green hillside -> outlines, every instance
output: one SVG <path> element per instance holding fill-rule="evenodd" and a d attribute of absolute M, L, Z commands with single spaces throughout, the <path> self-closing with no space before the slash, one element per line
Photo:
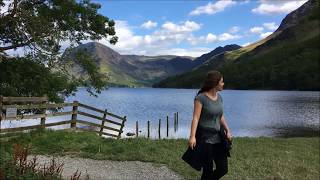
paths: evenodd
<path fill-rule="evenodd" d="M 319 44 L 320 40 L 319 23 L 319 6 L 315 6 L 310 14 L 300 19 L 298 25 L 285 29 L 278 35 L 264 43 L 259 47 L 238 58 L 235 63 L 229 63 L 219 69 L 224 75 L 227 83 L 227 88 L 238 89 L 272 89 L 295 90 L 320 90 L 319 65 L 320 58 L 319 53 L 320 48 Z"/>
<path fill-rule="evenodd" d="M 226 84 L 226 88 L 233 89 L 271 89 L 294 90 L 320 90 L 319 65 L 319 40 L 320 36 L 319 27 L 319 2 L 315 1 L 309 1 L 307 5 L 311 6 L 310 10 L 302 16 L 297 16 L 293 13 L 290 13 L 280 26 L 285 28 L 280 28 L 270 36 L 263 40 L 254 44 L 237 50 L 224 53 L 209 60 L 209 62 L 194 70 L 175 77 L 170 77 L 153 86 L 158 87 L 195 88 L 200 86 L 207 72 L 211 70 L 216 69 L 223 73 Z M 295 13 L 300 13 L 300 9 L 305 7 L 300 7 Z"/>
<path fill-rule="evenodd" d="M 227 51 L 218 55 L 214 56 L 207 60 L 208 61 L 201 66 L 193 70 L 176 76 L 172 76 L 159 82 L 154 84 L 153 87 L 162 87 L 183 88 L 196 88 L 200 87 L 202 82 L 205 77 L 207 72 L 214 69 L 217 69 L 222 66 L 233 61 L 242 55 L 252 50 L 259 45 L 260 45 L 266 41 L 268 39 L 264 39 L 262 40 L 245 47 L 243 47 L 239 49 L 231 51 Z"/>
<path fill-rule="evenodd" d="M 96 67 L 100 75 L 105 78 L 109 86 L 132 87 L 137 87 L 150 86 L 161 79 L 188 71 L 192 69 L 194 65 L 193 64 L 192 58 L 188 57 L 170 56 L 149 56 L 127 55 L 122 55 L 110 48 L 102 44 L 95 42 L 88 42 L 90 43 L 83 44 L 77 47 L 66 50 L 64 54 L 65 60 L 66 58 L 65 64 L 69 64 L 68 68 L 71 74 L 77 77 L 81 77 L 88 81 L 88 77 L 86 73 L 80 65 L 86 63 Z M 82 57 L 87 56 L 91 61 L 89 62 Z M 79 53 L 84 53 L 80 55 Z"/>
<path fill-rule="evenodd" d="M 100 63 L 99 68 L 99 72 L 106 76 L 108 80 L 108 86 L 111 87 L 139 87 L 144 86 L 146 85 L 142 82 L 127 74 L 126 74 L 119 70 L 115 68 L 112 68 L 109 64 L 105 63 Z"/>

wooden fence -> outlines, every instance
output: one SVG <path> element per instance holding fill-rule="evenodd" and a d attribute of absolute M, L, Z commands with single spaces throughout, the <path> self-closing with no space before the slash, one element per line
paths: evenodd
<path fill-rule="evenodd" d="M 40 124 L 36 125 L 26 126 L 20 127 L 8 128 L 2 129 L 0 126 L 0 133 L 8 133 L 21 131 L 55 126 L 69 124 L 71 129 L 78 129 L 86 131 L 92 131 L 98 133 L 100 136 L 105 135 L 120 138 L 123 131 L 124 124 L 126 121 L 126 116 L 122 117 L 109 112 L 107 110 L 103 110 L 87 105 L 81 103 L 77 101 L 70 103 L 48 103 L 48 97 L 6 97 L 0 96 L 0 121 L 11 120 L 23 120 L 36 119 L 40 118 Z M 67 115 L 71 115 L 70 119 L 51 123 L 47 123 L 46 121 L 48 117 L 66 116 Z M 72 111 L 61 112 L 47 111 L 50 109 L 63 108 L 66 107 L 72 107 Z M 82 124 L 87 125 L 94 128 L 85 129 L 77 126 L 77 124 Z M 90 122 L 88 119 L 88 117 L 98 121 L 101 123 Z M 21 111 L 28 111 L 32 112 L 27 114 L 19 113 Z M 93 113 L 89 113 L 88 110 L 95 112 Z M 105 128 L 109 132 L 104 132 Z M 83 116 L 80 119 L 78 115 Z M 97 127 L 100 130 L 96 130 Z M 36 111 L 37 113 L 33 113 Z M 108 124 L 109 126 L 105 125 Z"/>
<path fill-rule="evenodd" d="M 177 132 L 178 130 L 179 114 L 180 113 L 176 112 L 174 114 L 174 119 L 173 124 L 174 128 L 174 132 Z M 166 136 L 168 139 L 169 135 L 169 117 L 167 114 L 166 119 Z M 159 119 L 158 124 L 158 138 L 161 139 L 161 119 Z M 136 130 L 135 135 L 137 139 L 139 136 L 139 132 L 142 132 L 140 131 L 139 130 L 139 121 L 136 121 Z M 150 138 L 150 121 L 147 121 L 147 138 Z M 134 135 L 133 133 L 132 135 Z"/>

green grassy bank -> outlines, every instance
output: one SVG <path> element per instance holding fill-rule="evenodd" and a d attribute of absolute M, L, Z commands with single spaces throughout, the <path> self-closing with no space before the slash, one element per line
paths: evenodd
<path fill-rule="evenodd" d="M 200 172 L 194 170 L 180 159 L 187 147 L 187 140 L 183 139 L 173 140 L 151 140 L 143 138 L 133 139 L 119 139 L 121 140 L 102 138 L 92 133 L 83 132 L 45 131 L 36 131 L 5 141 L 1 140 L 0 152 L 1 156 L 10 156 L 14 142 L 30 146 L 32 154 L 66 155 L 103 160 L 103 159 L 123 161 L 124 160 L 133 160 L 151 162 L 165 164 L 171 169 L 188 179 L 200 179 Z M 223 179 L 319 179 L 320 173 L 320 161 L 319 157 L 320 137 L 304 138 L 260 138 L 235 138 L 232 152 L 232 156 L 229 160 L 229 174 Z"/>

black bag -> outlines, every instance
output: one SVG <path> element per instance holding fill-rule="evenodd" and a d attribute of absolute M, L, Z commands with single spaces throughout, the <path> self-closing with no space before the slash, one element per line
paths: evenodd
<path fill-rule="evenodd" d="M 202 167 L 202 161 L 204 150 L 204 143 L 205 142 L 201 141 L 201 137 L 203 137 L 203 129 L 202 129 L 198 127 L 196 131 L 196 143 L 197 141 L 195 148 L 192 150 L 189 146 L 188 148 L 184 154 L 183 153 L 182 159 L 193 168 L 198 171 L 201 171 Z M 225 130 L 223 126 L 220 126 L 220 134 L 222 143 L 225 151 L 228 157 L 232 157 L 230 155 L 230 151 L 232 148 L 232 142 L 230 142 L 227 138 L 226 133 L 225 135 Z"/>
<path fill-rule="evenodd" d="M 201 171 L 202 167 L 201 158 L 202 153 L 202 149 L 200 148 L 203 148 L 202 143 L 200 140 L 201 135 L 202 137 L 202 132 L 203 131 L 199 130 L 199 126 L 196 131 L 196 145 L 193 150 L 192 150 L 189 145 L 187 151 L 183 154 L 182 159 L 187 163 L 193 168 L 198 171 Z"/>
<path fill-rule="evenodd" d="M 230 139 L 227 138 L 226 132 L 225 134 L 225 129 L 221 124 L 220 129 L 220 133 L 221 139 L 225 152 L 226 152 L 228 157 L 232 157 L 230 155 L 230 151 L 232 148 L 232 142 L 228 140 Z"/>
<path fill-rule="evenodd" d="M 199 151 L 198 153 L 199 149 L 195 147 L 193 151 L 189 146 L 187 150 L 184 154 L 183 153 L 182 159 L 187 163 L 193 168 L 197 170 L 197 171 L 201 171 L 202 166 Z"/>

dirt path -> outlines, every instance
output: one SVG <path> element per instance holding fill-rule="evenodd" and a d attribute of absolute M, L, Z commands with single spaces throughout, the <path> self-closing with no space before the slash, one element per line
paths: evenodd
<path fill-rule="evenodd" d="M 182 176 L 174 172 L 168 168 L 164 165 L 156 165 L 152 163 L 143 162 L 137 161 L 120 161 L 100 160 L 96 160 L 80 158 L 72 158 L 67 156 L 63 157 L 57 157 L 58 162 L 62 162 L 64 163 L 62 175 L 64 179 L 69 179 L 78 169 L 81 173 L 81 179 L 86 179 L 87 174 L 91 180 L 108 180 L 112 179 L 127 180 L 152 180 L 154 179 L 173 180 L 183 179 Z M 50 157 L 37 155 L 39 165 L 48 164 L 52 158 Z M 34 156 L 28 156 L 31 158 Z"/>

